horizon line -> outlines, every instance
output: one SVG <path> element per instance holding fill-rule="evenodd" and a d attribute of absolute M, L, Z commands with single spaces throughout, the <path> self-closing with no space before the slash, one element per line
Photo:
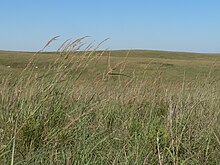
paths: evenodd
<path fill-rule="evenodd" d="M 179 51 L 171 50 L 155 49 L 111 49 L 113 50 L 107 49 L 99 49 L 97 50 L 88 50 L 91 51 L 148 51 L 163 52 L 178 53 L 186 53 L 201 54 L 216 54 L 216 55 L 220 54 L 220 52 L 216 53 L 201 52 L 191 51 Z M 42 51 L 38 52 L 40 51 L 33 51 L 17 50 L 4 50 L 0 49 L 0 52 L 12 52 L 27 53 L 37 53 L 35 52 L 44 53 L 55 53 L 58 51 L 46 51 L 40 52 Z M 86 51 L 84 50 L 76 50 L 79 51 Z"/>

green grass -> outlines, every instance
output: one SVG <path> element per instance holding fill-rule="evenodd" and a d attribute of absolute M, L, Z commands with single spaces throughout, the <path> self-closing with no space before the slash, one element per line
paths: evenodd
<path fill-rule="evenodd" d="M 187 78 L 194 79 L 198 77 L 198 76 L 203 77 L 207 76 L 211 69 L 213 69 L 212 74 L 215 74 L 212 76 L 218 76 L 220 73 L 220 54 L 202 54 L 192 53 L 170 52 L 156 51 L 152 51 L 132 50 L 129 54 L 126 60 L 127 67 L 125 73 L 131 74 L 134 70 L 136 73 L 136 75 L 140 75 L 145 71 L 150 75 L 155 75 L 155 72 L 163 72 L 164 77 L 168 77 L 169 80 L 182 80 L 183 74 L 186 74 Z M 0 51 L 0 61 L 1 75 L 10 73 L 12 74 L 21 72 L 26 66 L 30 59 L 35 53 L 19 52 L 10 52 Z M 111 55 L 110 59 L 113 66 L 114 65 L 119 62 L 124 61 L 127 55 L 128 51 L 106 51 L 103 55 L 99 60 L 98 64 L 94 69 L 93 65 L 89 66 L 87 70 L 93 72 L 98 72 L 106 69 L 106 65 L 108 65 L 108 57 L 110 53 Z M 36 56 L 35 65 L 38 66 L 38 72 L 42 71 L 46 67 L 54 60 L 59 56 L 55 53 L 41 53 Z M 83 54 L 80 51 L 79 54 Z M 10 68 L 6 67 L 10 65 Z M 102 53 L 101 51 L 97 53 Z"/>
<path fill-rule="evenodd" d="M 219 89 L 220 85 L 220 55 L 214 54 L 205 54 L 134 50 L 126 57 L 127 51 L 107 51 L 103 54 L 99 51 L 92 51 L 52 53 L 41 53 L 37 54 L 22 52 L 0 52 L 0 135 L 0 164 L 58 164 L 220 164 L 220 158 L 220 93 Z"/>

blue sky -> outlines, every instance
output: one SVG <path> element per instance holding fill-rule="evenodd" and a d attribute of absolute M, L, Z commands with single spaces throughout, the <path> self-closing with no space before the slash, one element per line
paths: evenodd
<path fill-rule="evenodd" d="M 101 47 L 112 49 L 139 49 L 164 50 L 202 52 L 215 53 L 220 52 L 220 0 L 139 0 L 49 0 L 0 0 L 0 50 L 13 50 L 36 51 L 42 48 L 49 39 L 56 35 L 60 35 L 60 42 L 66 39 L 71 38 L 75 39 L 87 35 L 91 36 L 91 40 L 101 41 L 106 38 L 111 38 Z M 50 48 L 52 50 L 59 44 L 59 40 L 55 45 Z"/>

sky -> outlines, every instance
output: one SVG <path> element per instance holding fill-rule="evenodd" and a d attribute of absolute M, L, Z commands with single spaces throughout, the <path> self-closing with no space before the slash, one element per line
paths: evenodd
<path fill-rule="evenodd" d="M 53 36 L 60 35 L 60 38 L 48 49 L 53 50 L 63 41 L 70 38 L 75 39 L 85 36 L 90 36 L 85 42 L 89 42 L 93 40 L 100 42 L 107 38 L 111 38 L 101 46 L 102 49 L 118 50 L 119 49 L 135 49 L 158 50 L 211 53 L 220 53 L 220 0 L 28 0 L 0 0 L 0 50 L 36 51 L 41 49 Z"/>

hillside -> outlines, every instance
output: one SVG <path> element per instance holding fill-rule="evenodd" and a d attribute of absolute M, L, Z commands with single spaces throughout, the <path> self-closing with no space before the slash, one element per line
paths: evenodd
<path fill-rule="evenodd" d="M 7 164 L 14 161 L 18 164 L 132 164 L 171 164 L 219 164 L 220 157 L 219 153 L 220 147 L 219 141 L 220 119 L 220 55 L 204 54 L 169 52 L 153 51 L 130 51 L 129 55 L 126 57 L 128 51 L 123 51 L 91 52 L 82 52 L 42 53 L 38 54 L 23 52 L 9 52 L 1 51 L 0 56 L 0 159 L 0 164 Z"/>

